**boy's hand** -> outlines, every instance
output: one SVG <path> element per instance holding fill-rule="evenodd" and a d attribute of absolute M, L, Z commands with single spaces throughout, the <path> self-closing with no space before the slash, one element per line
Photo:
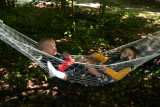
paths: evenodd
<path fill-rule="evenodd" d="M 94 52 L 93 54 L 89 55 L 91 58 L 94 58 L 95 54 Z"/>
<path fill-rule="evenodd" d="M 4 23 L 3 22 L 0 18 L 0 23 Z"/>
<path fill-rule="evenodd" d="M 106 71 L 107 69 L 108 68 L 104 65 L 102 65 L 101 67 L 100 65 L 100 70 Z"/>
<path fill-rule="evenodd" d="M 70 57 L 70 54 L 65 52 L 61 55 L 65 58 L 66 58 Z"/>

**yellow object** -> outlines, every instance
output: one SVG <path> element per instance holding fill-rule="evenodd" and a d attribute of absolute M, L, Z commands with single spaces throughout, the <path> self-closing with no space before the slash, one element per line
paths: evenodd
<path fill-rule="evenodd" d="M 103 63 L 107 61 L 107 60 L 111 58 L 112 57 L 106 57 L 97 53 L 96 52 L 94 58 L 102 62 Z"/>
<path fill-rule="evenodd" d="M 114 71 L 113 69 L 107 68 L 107 69 L 104 73 L 108 74 L 109 75 L 114 78 L 114 79 L 118 81 L 119 80 L 120 80 L 131 71 L 131 67 L 128 67 L 118 72 Z M 95 54 L 94 58 L 102 62 L 103 63 L 107 61 L 107 60 L 111 58 L 112 57 L 106 57 L 100 54 L 96 53 Z"/>
<path fill-rule="evenodd" d="M 114 78 L 114 79 L 118 81 L 119 80 L 120 80 L 131 71 L 131 67 L 128 67 L 118 72 L 114 71 L 113 69 L 107 68 L 107 69 L 104 73 L 108 74 L 109 75 Z"/>

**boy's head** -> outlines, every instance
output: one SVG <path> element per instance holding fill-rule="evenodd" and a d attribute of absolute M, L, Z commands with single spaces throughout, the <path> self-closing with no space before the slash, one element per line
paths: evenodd
<path fill-rule="evenodd" d="M 122 59 L 128 57 L 129 61 L 130 60 L 138 58 L 139 54 L 139 52 L 136 48 L 131 46 L 132 47 L 129 47 L 125 48 L 125 49 L 122 53 L 120 57 Z"/>
<path fill-rule="evenodd" d="M 44 38 L 40 40 L 38 44 L 38 48 L 42 51 L 54 56 L 57 54 L 57 50 L 55 41 L 53 39 L 49 38 Z"/>

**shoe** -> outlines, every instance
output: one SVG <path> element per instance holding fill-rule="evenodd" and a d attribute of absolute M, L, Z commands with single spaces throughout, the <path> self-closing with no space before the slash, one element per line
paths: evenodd
<path fill-rule="evenodd" d="M 103 74 L 102 73 L 101 77 L 98 78 L 99 81 L 103 83 L 106 82 L 108 82 L 108 76 L 106 76 Z M 104 79 L 107 77 L 107 80 Z"/>
<path fill-rule="evenodd" d="M 49 73 L 50 78 L 51 77 L 55 77 L 56 75 L 57 70 L 53 67 L 50 61 L 47 61 L 47 65 Z"/>

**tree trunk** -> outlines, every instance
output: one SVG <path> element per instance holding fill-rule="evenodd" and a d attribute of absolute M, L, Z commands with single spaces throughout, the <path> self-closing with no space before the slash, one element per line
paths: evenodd
<path fill-rule="evenodd" d="M 105 13 L 107 2 L 103 0 L 100 0 L 100 18 L 103 19 L 103 18 L 105 14 Z"/>
<path fill-rule="evenodd" d="M 66 0 L 61 0 L 61 8 L 64 9 L 65 9 L 67 4 Z"/>
<path fill-rule="evenodd" d="M 0 9 L 4 9 L 3 10 L 10 8 L 15 7 L 15 1 L 13 0 L 6 0 L 8 1 L 4 0 L 0 0 Z"/>
<path fill-rule="evenodd" d="M 7 5 L 5 0 L 0 0 L 0 9 L 4 9 L 8 6 Z"/>
<path fill-rule="evenodd" d="M 73 0 L 72 1 L 72 12 L 73 24 L 73 30 L 75 34 L 75 22 L 74 13 L 74 9 Z"/>
<path fill-rule="evenodd" d="M 13 0 L 11 2 L 11 7 L 15 7 L 15 1 Z"/>

